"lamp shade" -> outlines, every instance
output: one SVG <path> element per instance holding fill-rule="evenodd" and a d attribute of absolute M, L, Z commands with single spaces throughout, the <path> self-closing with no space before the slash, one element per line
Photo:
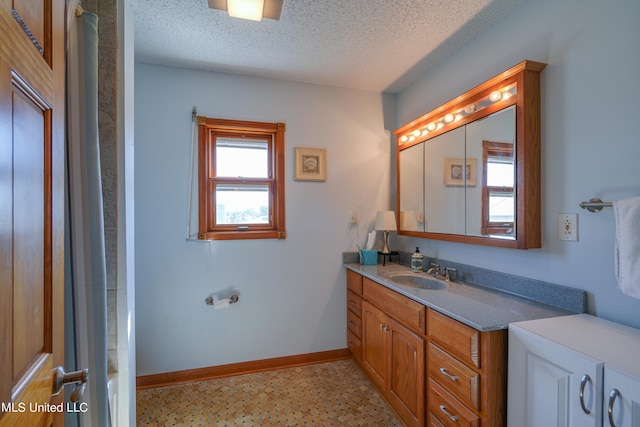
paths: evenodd
<path fill-rule="evenodd" d="M 394 211 L 379 211 L 376 216 L 375 229 L 381 231 L 388 231 L 397 230 L 396 219 Z"/>

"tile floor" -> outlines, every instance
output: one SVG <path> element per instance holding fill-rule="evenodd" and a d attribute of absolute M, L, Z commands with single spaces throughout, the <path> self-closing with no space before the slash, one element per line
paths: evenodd
<path fill-rule="evenodd" d="M 340 361 L 231 377 L 152 389 L 137 391 L 137 426 L 356 426 L 372 426 L 389 427 L 402 425 L 352 359 Z"/>

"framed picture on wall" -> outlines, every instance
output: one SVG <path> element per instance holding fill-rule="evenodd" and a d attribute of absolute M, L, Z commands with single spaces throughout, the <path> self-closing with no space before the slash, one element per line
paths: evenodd
<path fill-rule="evenodd" d="M 461 158 L 444 158 L 444 182 L 445 186 L 476 186 L 476 166 L 477 162 L 475 158 L 467 158 L 466 160 Z"/>
<path fill-rule="evenodd" d="M 326 181 L 326 149 L 317 148 L 295 147 L 295 180 L 302 181 Z"/>

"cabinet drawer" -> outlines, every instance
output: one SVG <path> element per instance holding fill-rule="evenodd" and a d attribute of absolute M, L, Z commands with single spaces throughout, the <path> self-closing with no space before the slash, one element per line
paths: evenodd
<path fill-rule="evenodd" d="M 361 341 L 351 330 L 347 330 L 347 341 L 348 347 L 352 353 L 354 357 L 358 360 L 362 360 L 362 345 Z"/>
<path fill-rule="evenodd" d="M 347 291 L 347 308 L 351 310 L 359 316 L 361 316 L 362 310 L 362 298 L 359 296 L 350 291 Z"/>
<path fill-rule="evenodd" d="M 429 425 L 452 427 L 480 427 L 480 418 L 474 413 L 459 402 L 431 379 L 429 380 L 428 405 L 428 415 Z"/>
<path fill-rule="evenodd" d="M 425 316 L 426 308 L 422 305 L 390 289 L 376 283 L 367 278 L 363 278 L 363 295 L 365 299 L 382 310 L 384 312 L 402 323 L 406 326 L 414 330 L 423 334 L 425 333 Z"/>
<path fill-rule="evenodd" d="M 351 291 L 360 296 L 362 296 L 363 280 L 363 276 L 351 270 L 347 270 L 347 289 Z"/>
<path fill-rule="evenodd" d="M 360 338 L 362 337 L 361 332 L 362 324 L 361 317 L 357 316 L 353 311 L 347 309 L 347 326 L 350 331 L 358 337 Z"/>
<path fill-rule="evenodd" d="M 436 343 L 441 348 L 458 359 L 460 361 L 473 367 L 481 368 L 480 345 L 480 341 L 481 333 L 476 330 L 442 314 L 430 309 L 427 314 L 427 334 L 432 342 Z"/>
<path fill-rule="evenodd" d="M 476 410 L 480 411 L 480 375 L 455 359 L 433 344 L 429 342 L 428 349 L 428 356 L 429 364 L 428 371 L 429 377 L 434 379 L 444 388 L 461 401 L 470 407 Z"/>

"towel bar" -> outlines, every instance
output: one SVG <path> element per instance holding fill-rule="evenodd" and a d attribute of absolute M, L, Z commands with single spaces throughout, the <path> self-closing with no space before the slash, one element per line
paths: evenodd
<path fill-rule="evenodd" d="M 593 198 L 589 200 L 590 201 L 580 203 L 580 207 L 584 209 L 586 209 L 591 212 L 599 212 L 601 211 L 603 207 L 611 207 L 613 206 L 612 202 L 604 202 L 601 200 L 597 198 Z"/>

